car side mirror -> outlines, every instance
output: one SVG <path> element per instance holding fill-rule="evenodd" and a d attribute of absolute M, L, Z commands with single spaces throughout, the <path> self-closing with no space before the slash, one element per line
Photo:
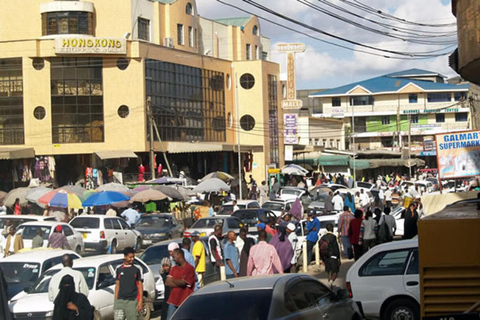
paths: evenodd
<path fill-rule="evenodd" d="M 348 290 L 344 289 L 339 289 L 336 293 L 337 298 L 340 300 L 341 300 L 349 298 L 349 294 Z"/>
<path fill-rule="evenodd" d="M 32 287 L 30 286 L 26 287 L 22 290 L 26 293 L 30 293 L 32 291 Z"/>

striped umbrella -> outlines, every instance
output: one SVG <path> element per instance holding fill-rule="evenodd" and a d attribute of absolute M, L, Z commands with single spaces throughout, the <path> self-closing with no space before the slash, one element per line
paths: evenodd
<path fill-rule="evenodd" d="M 58 192 L 50 199 L 49 206 L 53 207 L 70 208 L 78 209 L 83 208 L 81 199 L 74 193 L 69 193 L 63 190 L 62 190 Z"/>

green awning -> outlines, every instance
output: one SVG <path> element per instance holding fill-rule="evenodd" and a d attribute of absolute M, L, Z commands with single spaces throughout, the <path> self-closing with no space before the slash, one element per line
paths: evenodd
<path fill-rule="evenodd" d="M 358 160 L 358 159 L 354 161 L 352 160 L 350 160 L 350 168 L 352 168 L 353 169 L 355 165 L 355 170 L 363 170 L 371 168 L 369 160 Z"/>
<path fill-rule="evenodd" d="M 348 166 L 349 164 L 350 156 L 346 155 L 335 155 L 323 154 L 318 158 L 317 159 L 317 164 L 321 166 Z"/>

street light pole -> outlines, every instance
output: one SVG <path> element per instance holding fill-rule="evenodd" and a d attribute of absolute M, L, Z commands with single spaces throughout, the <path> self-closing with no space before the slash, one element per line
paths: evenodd
<path fill-rule="evenodd" d="M 235 100 L 236 116 L 237 138 L 237 144 L 238 166 L 238 180 L 239 196 L 240 200 L 243 199 L 242 186 L 242 176 L 241 155 L 240 135 L 240 131 L 241 125 L 240 127 L 239 108 L 238 83 L 237 72 L 234 72 L 235 90 Z M 232 65 L 232 69 L 234 68 Z"/>
<path fill-rule="evenodd" d="M 354 111 L 354 107 L 355 106 L 351 105 L 352 111 L 352 135 L 353 153 L 353 181 L 354 179 L 353 186 L 351 187 L 355 187 L 356 181 L 356 154 L 355 135 L 355 125 L 354 120 L 355 122 Z"/>

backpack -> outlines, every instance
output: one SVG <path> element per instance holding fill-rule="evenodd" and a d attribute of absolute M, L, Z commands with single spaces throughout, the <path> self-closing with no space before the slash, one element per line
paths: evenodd
<path fill-rule="evenodd" d="M 330 242 L 327 237 L 323 236 L 319 241 L 319 246 L 320 256 L 323 261 L 324 261 L 329 258 L 330 258 L 330 252 L 331 254 L 330 247 Z"/>

